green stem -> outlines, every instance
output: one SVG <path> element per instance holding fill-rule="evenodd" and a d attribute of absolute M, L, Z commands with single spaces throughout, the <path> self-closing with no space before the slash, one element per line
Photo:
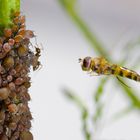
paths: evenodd
<path fill-rule="evenodd" d="M 13 14 L 11 13 L 20 12 L 20 0 L 0 0 L 0 26 L 1 28 L 5 27 L 9 27 L 12 23 L 11 19 L 12 20 L 11 16 Z"/>

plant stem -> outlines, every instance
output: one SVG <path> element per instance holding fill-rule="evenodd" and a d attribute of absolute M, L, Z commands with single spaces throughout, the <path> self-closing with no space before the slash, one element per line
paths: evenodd
<path fill-rule="evenodd" d="M 0 0 L 0 26 L 1 28 L 8 27 L 12 24 L 12 18 L 11 17 L 12 13 L 19 12 L 20 12 L 20 0 Z"/>

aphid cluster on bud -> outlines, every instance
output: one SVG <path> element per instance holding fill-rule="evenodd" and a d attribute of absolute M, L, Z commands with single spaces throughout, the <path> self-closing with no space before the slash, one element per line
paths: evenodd
<path fill-rule="evenodd" d="M 28 101 L 30 100 L 30 96 L 28 92 L 28 89 L 31 85 L 30 81 L 30 77 L 28 75 L 30 71 L 30 67 L 32 66 L 35 71 L 40 65 L 39 59 L 40 55 L 40 49 L 37 47 L 35 47 L 35 52 L 33 52 L 30 48 L 30 38 L 36 37 L 35 36 L 32 30 L 26 30 L 25 21 L 25 16 L 19 15 L 21 14 L 17 12 L 12 16 L 14 25 L 10 28 L 5 28 L 3 32 L 4 33 L 2 37 L 0 37 L 0 140 L 33 140 L 33 136 L 30 132 L 31 122 L 30 122 L 32 118 L 28 105 Z"/>

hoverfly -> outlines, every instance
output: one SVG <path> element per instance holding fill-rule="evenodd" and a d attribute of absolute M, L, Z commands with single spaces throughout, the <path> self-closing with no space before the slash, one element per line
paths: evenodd
<path fill-rule="evenodd" d="M 83 59 L 80 58 L 79 61 L 81 63 L 81 67 L 83 71 L 87 71 L 88 72 L 92 75 L 113 75 L 117 77 L 118 80 L 118 77 L 117 76 L 125 77 L 131 79 L 131 80 L 140 81 L 140 75 L 134 71 L 126 68 L 125 67 L 117 66 L 119 65 L 109 63 L 105 58 L 99 57 L 94 58 L 90 57 L 86 57 Z"/>

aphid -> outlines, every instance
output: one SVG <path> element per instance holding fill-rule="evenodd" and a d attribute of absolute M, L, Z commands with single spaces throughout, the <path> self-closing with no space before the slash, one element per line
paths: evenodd
<path fill-rule="evenodd" d="M 20 28 L 19 32 L 18 30 L 18 35 L 25 36 L 25 32 L 26 32 L 25 28 Z"/>
<path fill-rule="evenodd" d="M 9 56 L 5 58 L 3 62 L 4 67 L 9 69 L 13 67 L 14 65 L 14 58 L 10 56 Z"/>
<path fill-rule="evenodd" d="M 10 98 L 9 98 L 8 98 L 4 100 L 4 103 L 7 105 L 9 105 L 11 102 Z M 10 95 L 8 96 L 10 97 Z"/>
<path fill-rule="evenodd" d="M 2 86 L 5 87 L 7 86 L 8 82 L 7 80 L 3 80 L 2 82 Z"/>
<path fill-rule="evenodd" d="M 21 42 L 24 38 L 22 35 L 16 35 L 14 38 L 15 42 L 17 43 Z"/>
<path fill-rule="evenodd" d="M 17 104 L 11 104 L 9 105 L 8 106 L 8 111 L 15 114 L 16 112 L 17 114 L 18 109 L 16 105 Z"/>
<path fill-rule="evenodd" d="M 4 36 L 6 37 L 10 37 L 12 34 L 12 30 L 8 28 L 4 29 Z"/>
<path fill-rule="evenodd" d="M 18 104 L 18 114 L 22 114 L 28 111 L 28 110 L 27 106 L 22 103 Z"/>
<path fill-rule="evenodd" d="M 14 82 L 10 82 L 12 83 L 9 83 L 9 89 L 12 91 L 14 91 L 16 87 L 15 86 Z"/>
<path fill-rule="evenodd" d="M 109 63 L 107 60 L 101 57 L 94 58 L 90 57 L 86 57 L 83 59 L 80 58 L 79 61 L 81 64 L 82 70 L 85 71 L 89 72 L 92 75 L 113 75 L 117 77 L 118 76 L 125 77 L 131 79 L 131 80 L 140 81 L 140 75 L 134 71 L 132 70 L 127 69 L 127 68 L 119 66 L 118 65 Z"/>
<path fill-rule="evenodd" d="M 18 64 L 15 68 L 16 73 L 19 73 L 21 70 L 23 66 L 21 65 L 23 64 Z"/>
<path fill-rule="evenodd" d="M 27 74 L 27 70 L 23 69 L 20 71 L 20 73 L 21 77 L 25 77 Z"/>
<path fill-rule="evenodd" d="M 15 40 L 13 39 L 9 39 L 8 42 L 10 46 L 13 46 L 15 42 Z"/>
<path fill-rule="evenodd" d="M 9 73 L 12 77 L 13 76 L 16 74 L 16 70 L 14 69 L 13 69 L 9 71 Z"/>
<path fill-rule="evenodd" d="M 0 37 L 0 44 L 2 45 L 4 41 L 5 37 Z"/>
<path fill-rule="evenodd" d="M 13 17 L 17 17 L 20 16 L 20 12 L 18 11 L 13 14 L 15 16 Z"/>
<path fill-rule="evenodd" d="M 10 82 L 14 79 L 13 78 L 12 75 L 8 75 L 7 77 L 7 81 Z"/>
<path fill-rule="evenodd" d="M 24 38 L 28 38 L 29 39 L 35 37 L 34 33 L 32 32 L 34 31 L 29 30 L 25 30 L 25 27 L 21 28 L 20 29 L 18 32 L 18 35 L 20 35 Z"/>
<path fill-rule="evenodd" d="M 22 84 L 19 88 L 19 92 L 23 94 L 27 92 L 27 90 L 25 86 L 23 85 Z"/>
<path fill-rule="evenodd" d="M 0 51 L 1 49 L 2 48 L 3 44 L 2 40 L 0 38 Z"/>
<path fill-rule="evenodd" d="M 19 16 L 19 22 L 20 24 L 24 24 L 26 19 L 25 20 L 25 16 L 23 15 L 21 16 Z"/>
<path fill-rule="evenodd" d="M 0 137 L 1 140 L 8 140 L 8 136 L 7 136 L 4 134 L 3 133 Z"/>
<path fill-rule="evenodd" d="M 36 47 L 35 46 L 36 52 L 32 59 L 32 63 L 33 69 L 34 71 L 38 69 L 41 64 L 39 60 L 38 60 L 41 55 L 41 51 L 40 48 Z"/>
<path fill-rule="evenodd" d="M 11 45 L 10 47 L 9 43 L 4 43 L 3 48 L 6 53 L 10 51 L 11 49 Z"/>
<path fill-rule="evenodd" d="M 4 58 L 6 56 L 7 52 L 6 51 L 5 52 L 3 48 L 2 51 L 0 53 L 0 59 Z"/>
<path fill-rule="evenodd" d="M 30 94 L 28 93 L 24 93 L 24 96 L 27 101 L 30 101 L 31 99 Z"/>
<path fill-rule="evenodd" d="M 26 38 L 24 38 L 22 42 L 22 44 L 28 46 L 30 43 L 30 39 Z"/>
<path fill-rule="evenodd" d="M 29 82 L 25 82 L 24 85 L 27 89 L 28 88 L 31 86 L 31 83 Z"/>
<path fill-rule="evenodd" d="M 9 95 L 9 97 L 13 99 L 16 98 L 16 92 L 11 92 Z"/>
<path fill-rule="evenodd" d="M 36 36 L 34 35 L 33 31 L 29 30 L 25 30 L 25 38 L 32 38 Z"/>
<path fill-rule="evenodd" d="M 5 118 L 5 112 L 2 108 L 2 110 L 0 110 L 0 123 L 4 122 Z"/>
<path fill-rule="evenodd" d="M 17 25 L 13 25 L 12 28 L 12 32 L 17 32 L 19 28 Z"/>
<path fill-rule="evenodd" d="M 20 28 L 24 28 L 25 30 L 26 26 L 24 22 L 23 24 L 20 25 Z"/>
<path fill-rule="evenodd" d="M 19 18 L 20 17 L 16 17 L 13 19 L 13 23 L 18 25 L 20 23 Z"/>
<path fill-rule="evenodd" d="M 0 65 L 0 74 L 2 74 L 6 73 L 6 71 L 3 66 Z"/>
<path fill-rule="evenodd" d="M 0 100 L 3 100 L 8 98 L 10 91 L 8 88 L 0 88 Z"/>
<path fill-rule="evenodd" d="M 10 122 L 8 126 L 10 129 L 14 131 L 16 129 L 17 125 L 15 122 Z"/>
<path fill-rule="evenodd" d="M 20 85 L 24 82 L 23 78 L 20 78 L 20 77 L 15 80 L 15 85 Z"/>
<path fill-rule="evenodd" d="M 20 138 L 22 140 L 33 140 L 33 138 L 32 134 L 28 131 L 21 131 Z"/>
<path fill-rule="evenodd" d="M 41 49 L 39 47 L 35 47 L 36 51 L 36 52 L 35 56 L 40 57 L 41 55 Z"/>
<path fill-rule="evenodd" d="M 27 46 L 23 45 L 21 45 L 17 50 L 18 54 L 20 57 L 25 56 L 27 55 L 28 51 L 28 50 Z"/>

